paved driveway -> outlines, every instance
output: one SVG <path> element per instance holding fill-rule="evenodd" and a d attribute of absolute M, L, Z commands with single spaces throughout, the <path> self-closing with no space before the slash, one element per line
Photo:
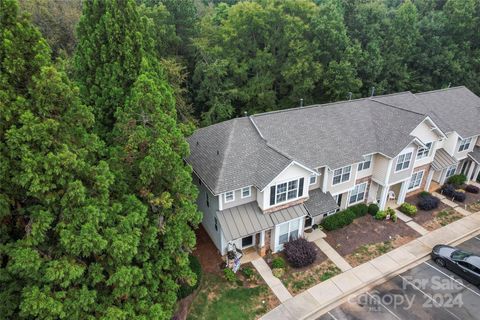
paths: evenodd
<path fill-rule="evenodd" d="M 361 319 L 388 320 L 433 319 L 437 320 L 448 319 L 466 320 L 471 319 L 480 319 L 480 289 L 463 280 L 455 274 L 443 268 L 437 266 L 433 261 L 429 260 L 393 278 L 387 282 L 357 297 L 353 297 L 343 304 L 321 316 L 317 320 L 346 320 Z M 475 237 L 457 246 L 463 249 L 480 255 L 480 237 Z"/>

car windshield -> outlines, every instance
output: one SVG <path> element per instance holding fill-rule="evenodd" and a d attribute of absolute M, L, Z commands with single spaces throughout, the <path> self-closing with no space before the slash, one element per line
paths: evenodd
<path fill-rule="evenodd" d="M 468 257 L 472 255 L 471 253 L 459 250 L 455 250 L 451 255 L 451 258 L 454 260 L 463 260 Z"/>

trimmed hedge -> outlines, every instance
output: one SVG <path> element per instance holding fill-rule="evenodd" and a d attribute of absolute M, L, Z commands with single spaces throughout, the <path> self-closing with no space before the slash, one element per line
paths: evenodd
<path fill-rule="evenodd" d="M 427 211 L 435 209 L 439 206 L 440 201 L 439 199 L 435 197 L 430 195 L 431 196 L 421 196 L 418 202 L 417 203 L 417 207 L 421 209 L 422 210 Z"/>
<path fill-rule="evenodd" d="M 330 231 L 334 230 L 339 229 L 353 222 L 353 221 L 356 217 L 355 213 L 350 209 L 346 209 L 346 210 L 341 211 L 332 215 L 328 216 L 322 220 L 321 224 L 325 230 Z"/>
<path fill-rule="evenodd" d="M 386 219 L 387 213 L 386 211 L 382 210 L 378 211 L 375 215 L 375 219 L 379 220 L 383 220 Z"/>
<path fill-rule="evenodd" d="M 352 210 L 357 218 L 366 215 L 368 211 L 368 207 L 365 203 L 362 203 L 349 207 L 350 210 Z"/>
<path fill-rule="evenodd" d="M 295 268 L 299 268 L 307 266 L 311 264 L 315 261 L 317 254 L 316 248 L 314 243 L 310 242 L 303 238 L 299 238 L 288 242 L 284 244 L 284 253 L 288 262 L 289 262 L 291 266 Z"/>
<path fill-rule="evenodd" d="M 468 185 L 465 187 L 465 191 L 471 193 L 478 194 L 480 191 L 480 189 L 477 187 L 472 185 Z"/>
<path fill-rule="evenodd" d="M 466 198 L 466 196 L 464 192 L 460 191 L 457 190 L 454 185 L 450 184 L 445 184 L 442 188 L 442 194 L 447 197 L 460 202 L 464 202 Z"/>
<path fill-rule="evenodd" d="M 190 255 L 189 258 L 189 265 L 192 271 L 195 273 L 196 277 L 196 282 L 193 286 L 189 286 L 189 285 L 185 283 L 181 284 L 177 294 L 178 299 L 182 299 L 192 294 L 199 285 L 202 277 L 202 270 L 201 265 L 198 258 L 196 256 Z"/>
<path fill-rule="evenodd" d="M 377 204 L 373 203 L 371 203 L 368 207 L 368 213 L 372 215 L 373 216 L 375 216 L 379 210 L 379 206 Z"/>
<path fill-rule="evenodd" d="M 465 192 L 457 191 L 456 190 L 453 196 L 453 199 L 460 202 L 464 202 L 466 198 L 466 196 Z"/>
<path fill-rule="evenodd" d="M 448 178 L 447 182 L 450 184 L 455 185 L 453 186 L 458 187 L 462 185 L 466 182 L 467 178 L 465 175 L 461 174 L 456 174 L 458 175 L 454 175 Z"/>
<path fill-rule="evenodd" d="M 415 205 L 408 203 L 404 202 L 399 208 L 399 212 L 400 211 L 405 214 L 411 217 L 415 216 L 416 212 L 417 214 L 417 209 Z"/>

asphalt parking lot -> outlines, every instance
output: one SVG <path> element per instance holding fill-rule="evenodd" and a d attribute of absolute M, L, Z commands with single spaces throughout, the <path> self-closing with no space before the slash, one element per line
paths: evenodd
<path fill-rule="evenodd" d="M 316 320 L 343 320 L 364 319 L 385 320 L 436 319 L 456 319 L 460 320 L 475 319 L 480 319 L 480 289 L 446 269 L 437 266 L 431 259 L 421 264 L 401 274 L 365 293 L 355 297 L 350 297 L 348 301 L 324 314 Z M 460 248 L 480 255 L 480 236 L 469 239 L 456 247 Z"/>

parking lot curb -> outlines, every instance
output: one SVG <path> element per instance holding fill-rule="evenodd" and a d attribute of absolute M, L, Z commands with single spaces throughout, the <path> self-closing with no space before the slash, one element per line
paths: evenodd
<path fill-rule="evenodd" d="M 410 269 L 426 261 L 430 258 L 430 252 L 417 257 L 406 265 L 402 266 L 398 269 L 385 273 L 381 277 L 364 282 L 361 286 L 357 286 L 341 295 L 329 300 L 318 309 L 298 318 L 302 320 L 318 318 L 317 317 L 345 302 L 349 297 L 358 295 L 365 292 L 369 291 L 371 288 L 381 284 Z M 473 236 L 480 234 L 480 226 L 448 242 L 443 243 L 449 245 L 456 245 Z M 431 246 L 424 244 L 429 247 Z"/>

